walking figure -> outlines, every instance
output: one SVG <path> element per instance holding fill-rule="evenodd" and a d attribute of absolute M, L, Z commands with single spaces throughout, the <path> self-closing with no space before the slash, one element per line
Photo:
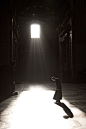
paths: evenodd
<path fill-rule="evenodd" d="M 52 78 L 51 76 L 51 80 L 56 82 L 56 89 L 53 99 L 57 101 L 54 103 L 60 103 L 60 101 L 62 98 L 62 89 L 61 84 L 59 79 L 53 76 Z"/>

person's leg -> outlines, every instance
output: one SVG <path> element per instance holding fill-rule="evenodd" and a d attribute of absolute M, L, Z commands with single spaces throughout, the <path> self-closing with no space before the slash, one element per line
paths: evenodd
<path fill-rule="evenodd" d="M 56 100 L 55 104 L 56 103 L 60 103 L 60 100 Z"/>

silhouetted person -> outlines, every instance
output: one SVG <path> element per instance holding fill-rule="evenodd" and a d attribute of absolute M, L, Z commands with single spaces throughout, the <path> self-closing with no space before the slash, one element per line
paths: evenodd
<path fill-rule="evenodd" d="M 59 79 L 53 76 L 52 78 L 51 76 L 51 80 L 56 82 L 56 89 L 53 99 L 56 100 L 56 103 L 60 103 L 60 101 L 62 98 L 62 89 L 61 84 Z"/>

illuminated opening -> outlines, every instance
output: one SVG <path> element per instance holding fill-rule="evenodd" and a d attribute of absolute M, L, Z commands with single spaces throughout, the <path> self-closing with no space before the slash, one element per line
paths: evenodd
<path fill-rule="evenodd" d="M 36 24 L 32 24 L 31 27 L 31 38 L 40 38 L 40 25 Z"/>

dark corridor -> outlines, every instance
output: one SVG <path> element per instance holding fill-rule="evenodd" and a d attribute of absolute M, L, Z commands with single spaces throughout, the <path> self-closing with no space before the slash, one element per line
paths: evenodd
<path fill-rule="evenodd" d="M 19 49 L 20 53 L 20 60 L 19 58 L 20 64 L 20 80 L 23 81 L 35 82 L 42 81 L 50 81 L 51 76 L 56 75 L 57 77 L 58 69 L 58 64 L 57 60 L 58 56 L 59 55 L 55 54 L 58 49 L 59 48 L 55 49 L 55 42 L 53 42 L 53 35 L 51 31 L 46 25 L 42 24 L 40 26 L 40 38 L 31 38 L 30 26 L 31 24 L 27 23 L 29 24 L 23 25 L 25 26 L 21 28 L 20 33 L 20 37 L 19 39 L 20 45 Z"/>
<path fill-rule="evenodd" d="M 61 81 L 61 82 L 80 83 L 86 83 L 86 1 L 84 0 L 48 0 L 36 0 L 38 1 L 32 0 L 0 0 L 0 100 L 7 97 L 11 95 L 15 92 L 15 85 L 26 81 L 30 82 L 46 82 L 50 81 L 51 76 L 58 76 Z M 31 39 L 30 34 L 30 26 L 33 22 L 34 23 L 40 24 L 41 28 L 41 38 L 39 39 Z"/>

